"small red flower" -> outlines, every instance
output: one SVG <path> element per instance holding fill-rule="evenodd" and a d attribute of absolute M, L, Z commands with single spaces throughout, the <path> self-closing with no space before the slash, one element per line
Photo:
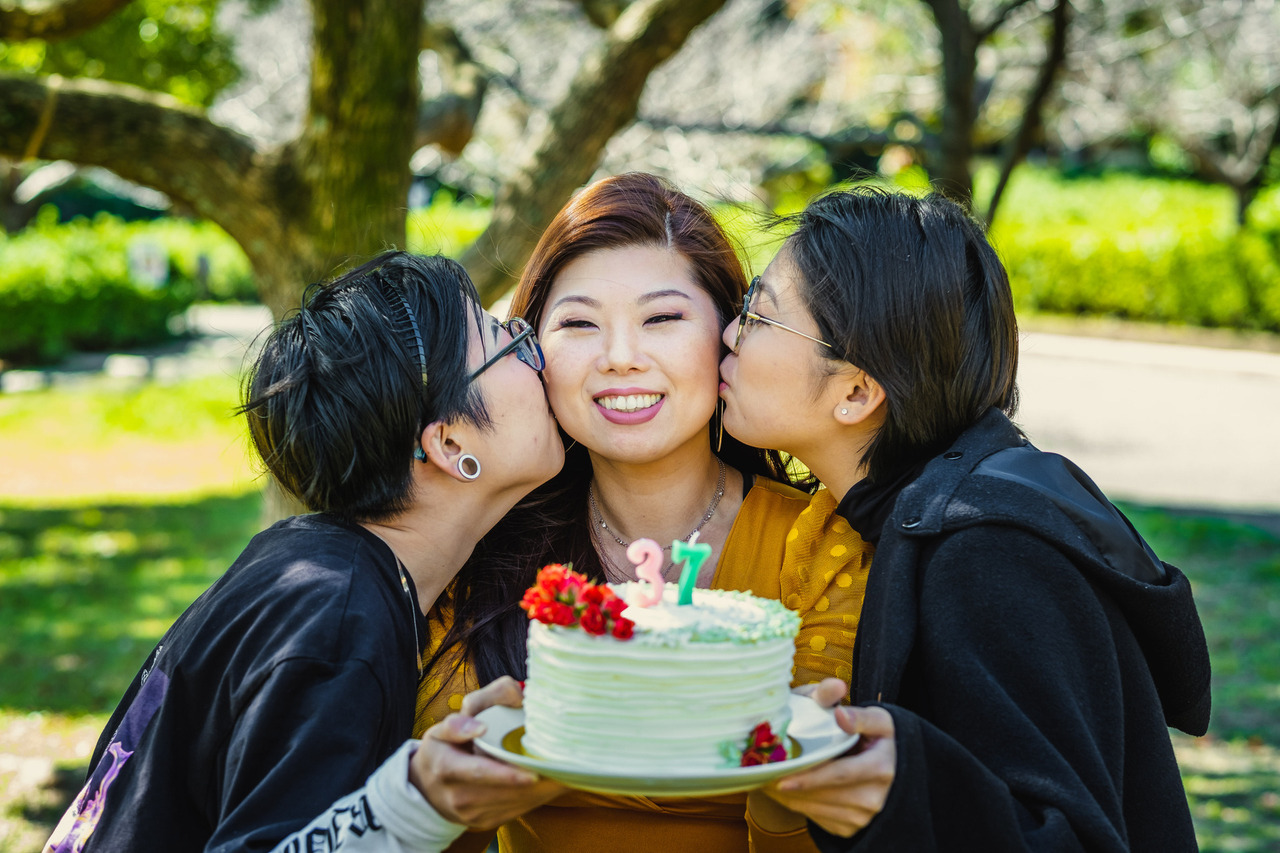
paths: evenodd
<path fill-rule="evenodd" d="M 599 636 L 605 634 L 607 629 L 607 622 L 603 613 L 599 607 L 595 605 L 588 605 L 582 613 L 579 619 L 582 629 L 586 632 L 590 634 Z"/>
<path fill-rule="evenodd" d="M 536 582 L 540 585 L 553 590 L 557 588 L 568 572 L 573 571 L 562 564 L 549 564 L 540 571 Z"/>
<path fill-rule="evenodd" d="M 570 626 L 574 624 L 575 620 L 575 616 L 574 609 L 568 605 L 561 602 L 554 602 L 548 605 L 552 624 L 564 626 Z"/>
<path fill-rule="evenodd" d="M 626 640 L 631 638 L 633 634 L 634 623 L 629 619 L 618 617 L 614 622 L 612 628 L 612 636 L 620 640 Z"/>
<path fill-rule="evenodd" d="M 579 601 L 589 606 L 594 605 L 600 605 L 604 603 L 606 599 L 605 593 L 609 588 L 598 585 L 588 585 L 581 593 L 579 597 Z"/>
<path fill-rule="evenodd" d="M 773 733 L 770 724 L 766 721 L 755 727 L 749 736 L 740 761 L 740 766 L 754 766 L 782 761 L 787 759 L 786 750 L 779 737 Z"/>

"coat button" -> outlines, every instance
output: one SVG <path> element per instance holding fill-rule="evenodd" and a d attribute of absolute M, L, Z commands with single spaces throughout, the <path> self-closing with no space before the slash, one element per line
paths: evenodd
<path fill-rule="evenodd" d="M 917 527 L 921 522 L 921 518 L 913 516 L 903 521 L 901 525 L 904 528 L 909 529 Z"/>
<path fill-rule="evenodd" d="M 943 454 L 943 458 L 947 460 L 956 460 L 962 458 L 963 453 L 959 451 L 949 451 Z"/>

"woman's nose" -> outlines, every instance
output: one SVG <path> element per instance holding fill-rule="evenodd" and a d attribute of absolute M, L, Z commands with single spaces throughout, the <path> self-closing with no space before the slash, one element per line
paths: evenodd
<path fill-rule="evenodd" d="M 732 351 L 736 342 L 738 328 L 741 321 L 741 317 L 735 317 L 726 327 L 722 335 L 722 341 Z"/>
<path fill-rule="evenodd" d="M 605 369 L 619 372 L 642 368 L 647 360 L 638 335 L 632 329 L 617 329 L 607 334 L 603 356 Z"/>

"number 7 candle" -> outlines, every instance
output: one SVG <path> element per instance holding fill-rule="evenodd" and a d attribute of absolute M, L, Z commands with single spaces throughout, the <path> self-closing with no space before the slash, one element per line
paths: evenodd
<path fill-rule="evenodd" d="M 710 545 L 697 543 L 698 533 L 695 532 L 686 543 L 678 540 L 672 543 L 672 558 L 674 562 L 685 561 L 679 582 L 678 605 L 691 605 L 694 589 L 703 563 L 711 556 L 712 550 Z"/>

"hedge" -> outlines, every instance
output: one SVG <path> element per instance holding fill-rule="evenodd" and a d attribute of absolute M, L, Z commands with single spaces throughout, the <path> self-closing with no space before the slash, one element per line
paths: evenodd
<path fill-rule="evenodd" d="M 243 298 L 254 294 L 248 261 L 235 243 L 214 225 L 176 220 L 129 224 L 107 215 L 56 224 L 56 211 L 48 207 L 27 230 L 0 240 L 0 358 L 9 364 L 55 361 L 71 350 L 101 350 L 152 344 L 172 337 L 168 321 L 198 298 Z M 154 257 L 159 263 L 163 284 L 149 284 L 131 271 L 130 255 Z"/>
<path fill-rule="evenodd" d="M 1104 315 L 1143 321 L 1280 332 L 1280 191 L 1273 187 L 1254 203 L 1246 228 L 1236 227 L 1233 195 L 1222 187 L 1128 175 L 1116 175 L 1073 180 L 1030 169 L 1017 173 L 990 235 L 1006 265 L 1019 309 L 1063 314 Z"/>

